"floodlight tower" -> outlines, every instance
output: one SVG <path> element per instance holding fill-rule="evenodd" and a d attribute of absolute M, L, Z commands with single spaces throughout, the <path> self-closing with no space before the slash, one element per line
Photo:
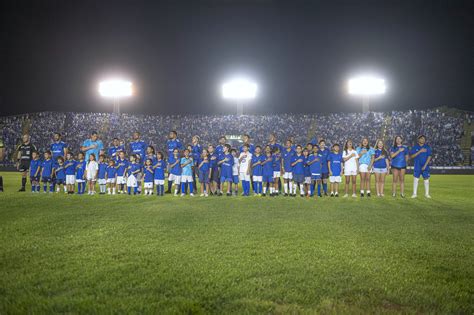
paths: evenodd
<path fill-rule="evenodd" d="M 236 78 L 230 80 L 226 82 L 222 85 L 222 96 L 224 99 L 231 100 L 236 102 L 237 108 L 237 115 L 243 115 L 243 109 L 245 101 L 248 101 L 256 98 L 258 89 L 258 87 L 256 83 L 250 80 L 243 78 Z"/>
<path fill-rule="evenodd" d="M 111 98 L 113 99 L 113 113 L 120 114 L 120 98 L 123 97 L 132 96 L 133 92 L 132 90 L 133 86 L 132 82 L 124 80 L 118 79 L 110 79 L 112 80 L 107 80 L 99 83 L 99 90 L 98 88 L 99 93 L 102 97 Z"/>
<path fill-rule="evenodd" d="M 360 76 L 349 79 L 348 84 L 348 90 L 349 94 L 354 95 L 361 96 L 362 100 L 362 109 L 364 113 L 369 111 L 370 101 L 370 97 L 372 96 L 384 94 L 386 90 L 385 80 L 377 77 L 369 76 Z"/>

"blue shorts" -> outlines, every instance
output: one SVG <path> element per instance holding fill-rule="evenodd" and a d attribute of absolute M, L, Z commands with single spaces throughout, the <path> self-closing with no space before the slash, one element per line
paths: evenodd
<path fill-rule="evenodd" d="M 209 178 L 209 174 L 210 174 L 209 170 L 205 171 L 203 171 L 199 170 L 198 177 L 200 183 L 204 184 L 208 184 L 210 179 Z"/>
<path fill-rule="evenodd" d="M 311 179 L 314 180 L 321 180 L 322 178 L 321 174 L 311 174 Z"/>
<path fill-rule="evenodd" d="M 30 181 L 33 182 L 34 181 L 39 182 L 40 181 L 40 177 L 38 176 L 30 176 Z"/>
<path fill-rule="evenodd" d="M 300 184 L 304 183 L 304 174 L 294 174 L 293 172 L 293 181 L 296 183 Z"/>
<path fill-rule="evenodd" d="M 420 175 L 425 179 L 429 179 L 430 177 L 430 171 L 427 167 L 423 172 L 421 169 L 414 169 L 414 173 L 413 174 L 415 178 L 419 178 L 420 176 Z"/>
<path fill-rule="evenodd" d="M 44 183 L 48 183 L 52 182 L 52 181 L 51 177 L 42 177 L 42 182 Z"/>
<path fill-rule="evenodd" d="M 56 178 L 55 181 L 56 184 L 58 185 L 63 184 L 64 186 L 65 182 L 65 179 L 60 179 Z"/>
<path fill-rule="evenodd" d="M 262 178 L 263 176 L 262 182 L 265 183 L 273 183 L 274 181 L 273 174 L 271 175 L 263 175 Z"/>
<path fill-rule="evenodd" d="M 234 184 L 238 184 L 239 182 L 239 176 L 237 175 L 233 175 L 233 182 Z"/>
<path fill-rule="evenodd" d="M 222 176 L 220 179 L 220 181 L 221 183 L 226 182 L 233 182 L 233 178 L 228 176 Z"/>
<path fill-rule="evenodd" d="M 321 179 L 328 179 L 329 177 L 329 172 L 322 172 L 320 180 Z"/>

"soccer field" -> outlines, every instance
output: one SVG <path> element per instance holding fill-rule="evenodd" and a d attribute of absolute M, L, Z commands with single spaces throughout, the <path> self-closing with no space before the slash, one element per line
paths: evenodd
<path fill-rule="evenodd" d="M 474 176 L 433 176 L 431 182 L 431 201 L 419 196 L 417 200 L 390 197 L 388 184 L 385 199 L 338 198 L 308 199 L 304 198 L 210 197 L 102 196 L 18 193 L 20 179 L 17 173 L 3 173 L 6 191 L 0 194 L 0 314 L 17 313 L 265 313 L 474 313 Z M 407 176 L 407 195 L 411 194 L 412 176 Z"/>

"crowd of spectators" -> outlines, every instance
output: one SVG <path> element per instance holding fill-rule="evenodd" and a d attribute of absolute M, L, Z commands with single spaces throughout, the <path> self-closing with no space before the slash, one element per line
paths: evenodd
<path fill-rule="evenodd" d="M 178 115 L 164 116 L 98 113 L 46 112 L 14 116 L 0 117 L 0 126 L 6 150 L 6 159 L 12 162 L 15 149 L 20 140 L 22 133 L 29 132 L 32 142 L 42 151 L 48 149 L 54 132 L 60 132 L 64 140 L 75 154 L 78 151 L 83 141 L 89 137 L 91 131 L 97 131 L 105 146 L 108 147 L 115 136 L 128 144 L 133 131 L 140 131 L 143 139 L 158 150 L 166 151 L 166 138 L 170 130 L 177 130 L 179 139 L 185 144 L 191 143 L 192 135 L 199 135 L 203 144 L 216 143 L 220 135 L 251 135 L 253 144 L 266 144 L 270 133 L 275 133 L 279 142 L 282 143 L 291 136 L 297 143 L 304 144 L 313 139 L 325 138 L 328 144 L 338 143 L 343 144 L 349 138 L 359 143 L 363 137 L 367 137 L 372 145 L 380 138 L 385 139 L 387 147 L 391 146 L 394 136 L 401 135 L 408 146 L 415 144 L 417 135 L 424 134 L 433 150 L 433 165 L 446 166 L 456 165 L 462 163 L 463 157 L 460 145 L 460 139 L 463 133 L 463 123 L 465 118 L 461 115 L 450 115 L 438 110 L 406 111 L 355 113 L 311 114 L 251 115 Z"/>

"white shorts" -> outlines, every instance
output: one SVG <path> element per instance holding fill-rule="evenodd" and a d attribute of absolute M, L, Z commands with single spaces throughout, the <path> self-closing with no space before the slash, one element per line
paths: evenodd
<path fill-rule="evenodd" d="M 387 168 L 375 168 L 373 169 L 374 173 L 380 173 L 378 174 L 386 173 L 388 172 Z"/>
<path fill-rule="evenodd" d="M 135 176 L 132 175 L 127 178 L 127 187 L 137 187 L 138 185 L 137 180 Z"/>
<path fill-rule="evenodd" d="M 273 178 L 277 178 L 281 177 L 281 172 L 279 171 L 274 171 L 273 174 Z"/>
<path fill-rule="evenodd" d="M 157 179 L 155 179 L 154 182 L 155 185 L 164 185 L 165 181 L 163 178 L 163 180 Z"/>
<path fill-rule="evenodd" d="M 305 177 L 304 182 L 304 184 L 311 184 L 311 177 Z"/>
<path fill-rule="evenodd" d="M 75 179 L 76 183 L 82 183 L 86 181 L 83 179 L 76 179 L 76 181 Z"/>
<path fill-rule="evenodd" d="M 293 175 L 292 172 L 286 172 L 283 174 L 283 178 L 286 179 L 291 179 L 289 180 L 293 179 Z"/>
<path fill-rule="evenodd" d="M 145 182 L 144 184 L 144 188 L 147 189 L 153 188 L 153 182 Z"/>
<path fill-rule="evenodd" d="M 97 178 L 95 176 L 91 176 L 87 175 L 87 181 L 97 181 Z"/>
<path fill-rule="evenodd" d="M 239 179 L 242 181 L 250 181 L 250 175 L 246 173 L 240 173 L 239 175 Z"/>
<path fill-rule="evenodd" d="M 330 176 L 329 179 L 330 183 L 341 183 L 342 181 L 341 176 Z"/>
<path fill-rule="evenodd" d="M 106 179 L 98 179 L 98 184 L 101 185 L 105 185 L 106 183 Z"/>
<path fill-rule="evenodd" d="M 263 176 L 252 176 L 253 181 L 256 182 L 262 182 L 263 180 Z"/>
<path fill-rule="evenodd" d="M 368 165 L 366 164 L 360 164 L 359 167 L 359 172 L 364 173 L 365 173 L 369 172 L 368 167 Z"/>
<path fill-rule="evenodd" d="M 357 175 L 357 170 L 352 168 L 345 168 L 344 171 L 344 175 L 346 176 Z"/>
<path fill-rule="evenodd" d="M 181 175 L 181 183 L 192 183 L 193 181 L 193 180 L 192 176 L 188 175 Z"/>
<path fill-rule="evenodd" d="M 126 181 L 124 176 L 117 176 L 116 183 L 120 185 L 121 184 L 125 184 L 126 182 Z"/>
<path fill-rule="evenodd" d="M 114 184 L 116 182 L 116 178 L 115 177 L 113 178 L 107 178 L 106 183 Z"/>
<path fill-rule="evenodd" d="M 169 173 L 169 177 L 168 180 L 171 181 L 175 184 L 180 184 L 181 182 L 181 177 L 180 175 L 170 174 Z"/>
<path fill-rule="evenodd" d="M 66 185 L 74 185 L 76 180 L 75 175 L 66 175 Z"/>

